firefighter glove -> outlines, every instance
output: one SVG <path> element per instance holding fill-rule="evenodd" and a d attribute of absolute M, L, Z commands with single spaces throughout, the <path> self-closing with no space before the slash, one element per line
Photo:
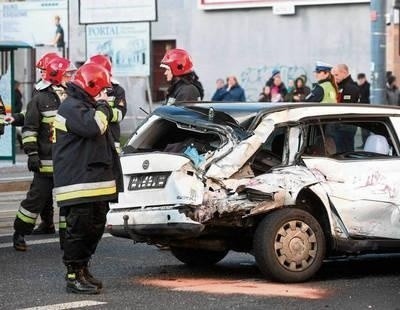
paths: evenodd
<path fill-rule="evenodd" d="M 31 153 L 29 154 L 28 155 L 28 170 L 34 172 L 39 172 L 41 167 L 42 167 L 40 159 L 37 153 Z"/>

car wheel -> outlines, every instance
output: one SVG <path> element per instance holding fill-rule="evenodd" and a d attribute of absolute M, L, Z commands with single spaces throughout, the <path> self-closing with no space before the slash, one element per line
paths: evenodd
<path fill-rule="evenodd" d="M 229 250 L 221 251 L 214 251 L 201 249 L 185 248 L 175 247 L 171 247 L 171 251 L 174 256 L 180 261 L 188 265 L 193 266 L 207 266 L 215 264 L 224 258 L 227 254 Z"/>
<path fill-rule="evenodd" d="M 305 281 L 314 275 L 320 268 L 325 257 L 326 247 L 325 237 L 321 227 L 315 218 L 307 212 L 299 209 L 289 208 L 285 208 L 276 211 L 266 216 L 257 227 L 253 242 L 255 259 L 262 273 L 268 277 L 278 281 L 288 283 Z"/>

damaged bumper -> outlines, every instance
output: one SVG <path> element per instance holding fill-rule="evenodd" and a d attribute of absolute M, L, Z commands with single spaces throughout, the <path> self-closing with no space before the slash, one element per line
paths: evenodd
<path fill-rule="evenodd" d="M 204 230 L 204 225 L 189 218 L 183 213 L 176 209 L 168 210 L 132 210 L 128 211 L 112 210 L 107 214 L 107 229 L 110 234 L 121 237 L 130 237 L 135 240 L 140 241 L 145 237 L 155 238 L 160 237 L 164 238 L 168 237 L 175 238 L 192 238 L 197 236 Z"/>

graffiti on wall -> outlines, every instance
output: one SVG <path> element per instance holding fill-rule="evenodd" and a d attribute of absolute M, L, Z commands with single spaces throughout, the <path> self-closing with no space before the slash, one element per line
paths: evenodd
<path fill-rule="evenodd" d="M 272 71 L 278 69 L 281 73 L 282 80 L 287 87 L 289 80 L 294 80 L 301 75 L 306 75 L 307 81 L 308 86 L 311 86 L 310 79 L 305 68 L 300 66 L 288 66 L 284 65 L 270 66 L 265 66 L 259 67 L 250 67 L 241 72 L 240 77 L 240 85 L 245 89 L 246 95 L 246 101 L 257 101 L 260 93 L 262 92 L 262 89 L 266 82 L 272 75 Z"/>

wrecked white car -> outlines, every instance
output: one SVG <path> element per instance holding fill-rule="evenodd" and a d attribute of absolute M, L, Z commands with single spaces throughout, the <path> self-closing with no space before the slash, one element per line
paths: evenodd
<path fill-rule="evenodd" d="M 351 255 L 366 253 L 400 252 L 400 198 L 398 182 L 400 182 L 400 108 L 369 105 L 320 104 L 200 103 L 186 106 L 164 106 L 157 109 L 134 133 L 125 147 L 121 160 L 124 177 L 124 192 L 119 194 L 119 203 L 111 204 L 107 219 L 107 228 L 112 235 L 146 243 L 169 246 L 173 255 L 182 262 L 191 265 L 213 264 L 223 259 L 230 250 L 252 253 L 262 273 L 273 279 L 284 282 L 298 282 L 307 280 L 317 272 L 325 258 L 346 254 Z"/>

